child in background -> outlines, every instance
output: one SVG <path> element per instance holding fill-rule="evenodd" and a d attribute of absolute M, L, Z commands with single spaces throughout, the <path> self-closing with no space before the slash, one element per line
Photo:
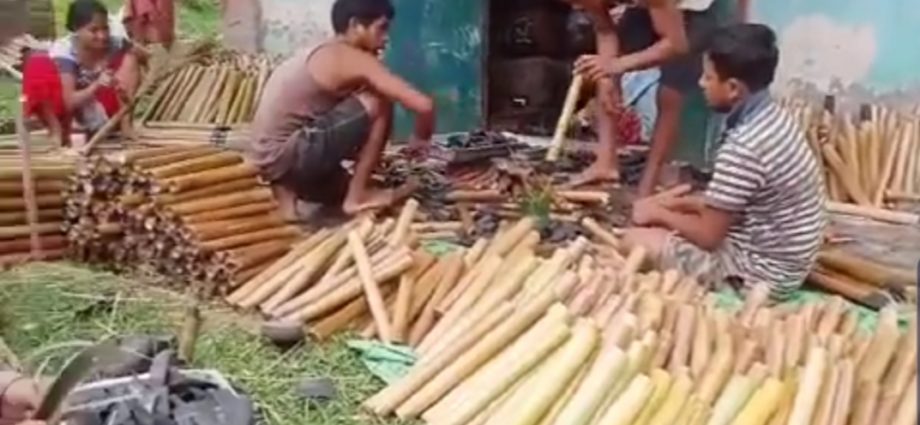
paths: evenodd
<path fill-rule="evenodd" d="M 25 102 L 24 114 L 28 117 L 37 117 L 47 126 L 53 139 L 59 140 L 62 146 L 70 146 L 72 124 L 75 119 L 90 136 L 98 130 L 136 93 L 140 78 L 139 56 L 125 39 L 110 36 L 108 22 L 108 10 L 96 0 L 76 0 L 69 6 L 66 23 L 69 34 L 53 43 L 48 52 L 32 52 L 26 60 L 23 72 L 23 94 Z M 129 136 L 132 132 L 129 116 L 121 124 L 122 133 Z"/>
<path fill-rule="evenodd" d="M 700 83 L 711 109 L 727 115 L 714 167 L 714 175 L 703 195 L 691 195 L 685 192 L 645 199 L 634 204 L 633 221 L 643 228 L 628 229 L 626 239 L 629 244 L 643 246 L 667 268 L 676 268 L 684 274 L 697 277 L 704 283 L 717 285 L 729 281 L 739 281 L 745 289 L 760 283 L 768 283 L 775 299 L 785 299 L 798 289 L 814 264 L 826 222 L 824 185 L 820 167 L 803 133 L 791 115 L 772 100 L 768 90 L 773 80 L 779 57 L 775 34 L 769 27 L 756 24 L 738 24 L 717 30 L 704 56 L 703 73 Z"/>

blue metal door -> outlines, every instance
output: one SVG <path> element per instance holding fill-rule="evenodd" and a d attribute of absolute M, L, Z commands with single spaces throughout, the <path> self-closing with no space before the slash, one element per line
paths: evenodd
<path fill-rule="evenodd" d="M 390 44 L 384 60 L 392 70 L 435 99 L 438 117 L 437 132 L 464 131 L 483 124 L 482 89 L 484 81 L 483 70 L 485 9 L 481 0 L 394 0 L 397 15 L 390 31 Z M 412 127 L 412 115 L 397 107 L 396 116 L 396 137 L 401 139 L 408 135 Z"/>

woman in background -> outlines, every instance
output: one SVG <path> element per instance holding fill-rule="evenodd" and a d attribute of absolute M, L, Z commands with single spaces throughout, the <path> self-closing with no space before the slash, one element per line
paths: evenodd
<path fill-rule="evenodd" d="M 48 128 L 53 139 L 60 140 L 61 146 L 69 146 L 74 119 L 85 130 L 88 136 L 99 130 L 136 92 L 140 78 L 139 55 L 126 39 L 110 36 L 107 9 L 96 0 L 75 0 L 68 9 L 66 24 L 69 34 L 53 43 L 48 52 L 33 52 L 26 61 L 23 74 L 23 91 L 26 116 L 39 118 Z M 120 126 L 123 136 L 130 137 L 132 133 L 130 117 L 126 117 Z"/>

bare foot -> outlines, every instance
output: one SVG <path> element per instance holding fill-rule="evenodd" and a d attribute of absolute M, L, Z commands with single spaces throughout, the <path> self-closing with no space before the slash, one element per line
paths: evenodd
<path fill-rule="evenodd" d="M 297 213 L 297 197 L 292 191 L 280 185 L 275 184 L 271 188 L 279 206 L 279 213 L 284 220 L 288 222 L 296 222 L 301 220 Z"/>
<path fill-rule="evenodd" d="M 384 208 L 392 204 L 395 198 L 395 190 L 389 189 L 385 190 L 371 190 L 360 199 L 347 199 L 343 204 L 342 208 L 345 213 L 349 215 L 356 215 L 362 212 Z"/>
<path fill-rule="evenodd" d="M 611 182 L 617 182 L 620 178 L 619 172 L 616 166 L 608 166 L 595 162 L 581 173 L 570 180 L 567 186 L 572 187 L 578 187 L 594 183 Z"/>
<path fill-rule="evenodd" d="M 411 179 L 399 187 L 393 189 L 379 190 L 371 190 L 361 199 L 346 199 L 342 208 L 345 213 L 349 215 L 356 215 L 366 211 L 379 209 L 388 207 L 410 196 L 418 188 L 418 183 Z"/>

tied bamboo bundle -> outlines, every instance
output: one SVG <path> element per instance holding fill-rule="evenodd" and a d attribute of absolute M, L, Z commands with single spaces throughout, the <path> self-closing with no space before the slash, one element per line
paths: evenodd
<path fill-rule="evenodd" d="M 50 47 L 50 43 L 36 39 L 32 34 L 23 34 L 5 41 L 0 47 L 0 68 L 11 76 L 18 80 L 22 79 L 22 71 L 24 63 L 24 59 L 23 52 L 27 50 L 35 51 L 46 50 Z"/>
<path fill-rule="evenodd" d="M 244 163 L 240 154 L 210 146 L 187 147 L 164 146 L 130 150 L 108 155 L 89 158 L 79 171 L 67 197 L 66 216 L 67 235 L 76 258 L 81 261 L 106 265 L 115 269 L 143 269 L 184 282 L 191 280 L 208 283 L 210 288 L 223 292 L 256 275 L 286 253 L 303 232 L 287 223 L 277 213 L 278 208 L 270 189 L 259 183 L 256 169 Z"/>
<path fill-rule="evenodd" d="M 154 94 L 152 102 L 142 120 L 146 129 L 212 130 L 223 127 L 231 127 L 249 124 L 260 99 L 262 90 L 273 67 L 272 59 L 263 55 L 256 56 L 227 51 L 217 53 L 208 61 L 188 65 L 162 83 Z"/>
<path fill-rule="evenodd" d="M 628 259 L 619 265 L 595 259 L 595 248 L 583 239 L 557 251 L 548 259 L 540 258 L 530 249 L 517 250 L 512 241 L 529 230 L 529 223 L 521 221 L 496 236 L 476 259 L 465 263 L 460 277 L 436 307 L 440 313 L 419 339 L 410 340 L 420 358 L 406 376 L 388 386 L 365 402 L 364 407 L 380 416 L 396 415 L 403 419 L 420 418 L 431 424 L 715 424 L 847 424 L 847 419 L 880 415 L 913 423 L 917 415 L 908 386 L 916 382 L 916 315 L 906 333 L 899 330 L 894 306 L 883 309 L 877 326 L 871 334 L 856 330 L 855 312 L 839 297 L 799 307 L 766 305 L 767 285 L 758 286 L 738 313 L 717 309 L 714 297 L 707 294 L 695 281 L 676 272 L 647 270 L 643 253 L 617 252 Z M 876 395 L 862 399 L 857 395 L 874 389 Z M 449 259 L 440 259 L 432 267 L 449 264 Z"/>
<path fill-rule="evenodd" d="M 34 202 L 36 209 L 36 229 L 41 250 L 41 259 L 49 260 L 62 258 L 66 252 L 63 224 L 65 193 L 75 172 L 76 167 L 73 159 L 49 153 L 44 153 L 31 156 L 31 174 L 33 181 Z M 0 268 L 32 260 L 31 229 L 29 223 L 23 177 L 22 160 L 18 152 L 0 152 Z"/>
<path fill-rule="evenodd" d="M 839 113 L 835 110 L 837 100 L 829 96 L 822 109 L 801 99 L 786 99 L 784 102 L 806 132 L 813 151 L 825 167 L 825 179 L 828 194 L 832 201 L 857 204 L 856 214 L 887 221 L 873 212 L 873 208 L 893 209 L 903 202 L 913 203 L 920 199 L 920 135 L 920 116 L 914 111 L 903 111 L 881 105 L 862 104 L 858 115 Z"/>

